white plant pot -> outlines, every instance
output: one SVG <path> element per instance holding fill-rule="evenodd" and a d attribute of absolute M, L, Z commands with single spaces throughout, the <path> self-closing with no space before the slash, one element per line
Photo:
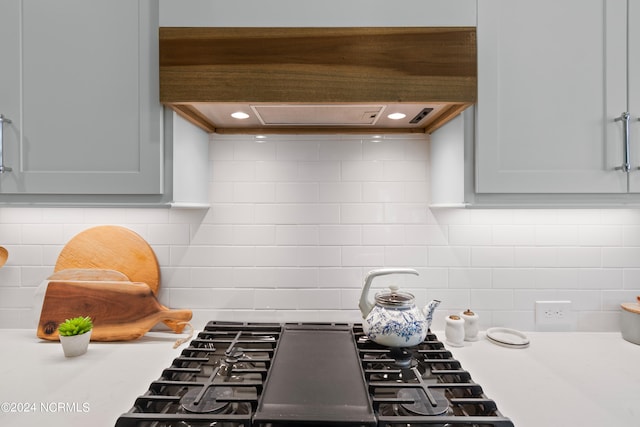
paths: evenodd
<path fill-rule="evenodd" d="M 87 352 L 88 346 L 90 339 L 92 330 L 91 330 L 83 334 L 72 336 L 59 336 L 60 342 L 61 342 L 64 354 L 67 357 L 72 357 L 79 356 Z"/>

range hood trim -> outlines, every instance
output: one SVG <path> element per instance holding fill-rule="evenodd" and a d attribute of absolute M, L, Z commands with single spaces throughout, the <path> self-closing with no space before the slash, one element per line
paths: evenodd
<path fill-rule="evenodd" d="M 271 28 L 164 28 L 160 30 L 160 101 L 209 133 L 264 133 L 268 132 L 303 133 L 334 131 L 347 132 L 431 132 L 477 101 L 477 57 L 475 27 L 419 27 Z M 330 106 L 408 104 L 424 104 L 419 109 L 438 106 L 417 126 L 405 123 L 335 124 L 294 122 L 271 125 L 256 121 L 254 125 L 238 125 L 219 118 L 214 120 L 207 110 L 226 103 L 244 103 L 248 109 L 253 105 L 267 104 L 278 105 L 290 104 Z"/>

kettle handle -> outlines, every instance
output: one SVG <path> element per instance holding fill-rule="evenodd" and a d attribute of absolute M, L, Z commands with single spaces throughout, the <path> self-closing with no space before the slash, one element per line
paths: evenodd
<path fill-rule="evenodd" d="M 363 319 L 367 316 L 373 308 L 375 304 L 368 298 L 370 287 L 374 278 L 378 276 L 393 274 L 408 274 L 419 275 L 417 270 L 409 268 L 382 268 L 384 269 L 372 270 L 366 276 L 360 299 L 359 306 Z"/>

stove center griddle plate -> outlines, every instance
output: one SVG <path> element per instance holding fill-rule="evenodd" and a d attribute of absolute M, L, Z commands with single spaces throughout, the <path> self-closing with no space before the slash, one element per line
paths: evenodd
<path fill-rule="evenodd" d="M 351 327 L 286 325 L 281 337 L 265 387 L 254 418 L 255 422 L 298 425 L 302 422 L 328 424 L 332 423 L 376 426 L 377 423 L 361 368 Z"/>

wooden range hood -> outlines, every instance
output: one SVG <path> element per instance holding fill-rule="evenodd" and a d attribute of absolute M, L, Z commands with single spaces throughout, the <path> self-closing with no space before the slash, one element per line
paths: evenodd
<path fill-rule="evenodd" d="M 477 64 L 476 31 L 473 27 L 428 27 L 244 28 L 161 27 L 160 32 L 160 101 L 209 133 L 349 133 L 412 132 L 431 133 L 477 100 Z M 243 111 L 251 116 L 243 121 L 230 118 L 230 112 Z M 398 110 L 407 116 L 402 120 L 388 120 L 387 115 Z"/>

